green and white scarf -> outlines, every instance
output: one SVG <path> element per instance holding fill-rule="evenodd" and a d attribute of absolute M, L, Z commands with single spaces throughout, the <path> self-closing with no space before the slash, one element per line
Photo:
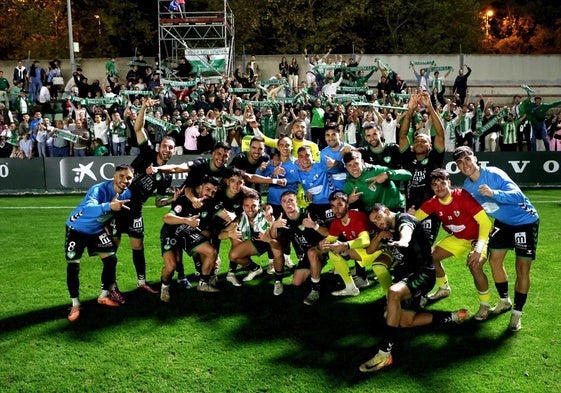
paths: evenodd
<path fill-rule="evenodd" d="M 238 227 L 242 235 L 242 240 L 248 240 L 252 239 L 252 230 L 258 233 L 263 233 L 270 227 L 270 223 L 266 220 L 265 214 L 263 210 L 259 210 L 254 220 L 252 226 L 248 217 L 244 211 L 241 215 Z"/>

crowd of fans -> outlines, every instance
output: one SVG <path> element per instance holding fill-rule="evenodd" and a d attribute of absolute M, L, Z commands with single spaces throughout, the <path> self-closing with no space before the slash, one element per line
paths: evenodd
<path fill-rule="evenodd" d="M 302 59 L 282 59 L 276 75 L 263 77 L 254 55 L 243 69 L 237 68 L 232 75 L 206 77 L 194 70 L 186 60 L 172 68 L 165 60 L 161 65 L 147 63 L 141 54 L 130 63 L 130 69 L 122 79 L 113 59 L 106 63 L 106 81 L 88 80 L 79 67 L 65 83 L 56 58 L 45 68 L 36 60 L 28 70 L 20 60 L 14 69 L 11 84 L 0 69 L 0 130 L 3 157 L 21 158 L 96 155 L 136 155 L 137 149 L 133 128 L 136 113 L 145 99 L 155 96 L 160 102 L 147 116 L 149 139 L 156 146 L 165 135 L 172 135 L 176 140 L 176 154 L 206 154 L 216 142 L 229 142 L 235 153 L 243 147 L 243 136 L 253 135 L 256 127 L 267 137 L 274 138 L 289 132 L 291 123 L 298 118 L 305 119 L 307 126 L 306 138 L 325 147 L 322 131 L 326 123 L 336 123 L 344 141 L 355 146 L 364 144 L 364 125 L 373 121 L 383 128 L 385 141 L 395 142 L 400 119 L 410 95 L 420 90 L 427 91 L 446 128 L 446 151 L 452 151 L 456 146 L 467 145 L 478 151 L 529 151 L 538 149 L 537 140 L 542 140 L 545 150 L 561 150 L 561 114 L 548 110 L 561 104 L 557 102 L 547 104 L 528 87 L 523 86 L 527 94 L 514 96 L 509 107 L 494 105 L 493 98 L 469 94 L 468 79 L 472 71 L 466 64 L 461 68 L 453 82 L 445 80 L 452 70 L 450 66 L 438 66 L 430 61 L 410 61 L 417 85 L 409 87 L 400 74 L 378 58 L 374 64 L 360 65 L 362 54 L 345 60 L 341 55 L 332 55 L 330 49 L 325 55 L 310 55 L 305 51 Z M 416 131 L 434 136 L 434 128 L 424 107 L 420 106 L 410 128 L 411 137 Z M 376 72 L 379 76 L 376 85 L 368 83 Z M 439 71 L 447 72 L 442 78 Z M 423 67 L 417 72 L 415 65 Z"/>

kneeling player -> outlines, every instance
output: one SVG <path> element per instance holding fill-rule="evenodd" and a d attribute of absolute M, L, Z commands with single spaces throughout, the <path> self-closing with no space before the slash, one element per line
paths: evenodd
<path fill-rule="evenodd" d="M 178 261 L 181 254 L 181 248 L 191 256 L 199 255 L 202 262 L 202 272 L 197 290 L 205 292 L 219 292 L 217 288 L 208 284 L 217 255 L 217 251 L 212 245 L 209 238 L 199 228 L 205 226 L 203 222 L 212 218 L 213 208 L 212 199 L 215 195 L 219 185 L 219 180 L 213 177 L 205 176 L 201 184 L 195 188 L 195 195 L 202 204 L 200 208 L 195 208 L 192 202 L 183 194 L 173 203 L 171 211 L 164 216 L 164 224 L 162 228 L 160 237 L 164 262 L 164 266 L 162 270 L 162 283 L 160 299 L 168 303 L 170 299 L 169 287 Z"/>
<path fill-rule="evenodd" d="M 473 277 L 474 283 L 479 295 L 480 305 L 479 311 L 473 316 L 477 320 L 487 320 L 490 308 L 489 302 L 490 298 L 488 280 L 483 268 L 486 261 L 487 242 L 492 224 L 482 207 L 468 192 L 462 189 L 452 189 L 448 171 L 439 168 L 430 172 L 431 186 L 435 196 L 424 202 L 416 212 L 415 217 L 421 221 L 432 214 L 438 217 L 442 222 L 444 230 L 450 235 L 438 241 L 433 248 L 432 254 L 436 271 L 436 283 L 438 287 L 436 292 L 427 297 L 431 300 L 437 300 L 450 294 L 448 279 L 441 261 L 450 257 L 458 257 L 469 251 L 466 263 Z"/>
<path fill-rule="evenodd" d="M 304 300 L 304 304 L 308 305 L 312 305 L 319 299 L 320 293 L 320 277 L 324 256 L 318 246 L 320 241 L 328 234 L 328 230 L 319 223 L 317 217 L 312 217 L 308 211 L 304 208 L 299 208 L 297 200 L 297 194 L 293 191 L 285 191 L 281 197 L 281 204 L 283 212 L 278 219 L 274 221 L 271 227 L 271 237 L 280 241 L 281 243 L 286 240 L 291 241 L 299 261 L 294 274 L 292 284 L 296 286 L 301 286 L 310 276 L 311 280 L 311 291 Z"/>
<path fill-rule="evenodd" d="M 249 273 L 242 281 L 250 281 L 263 273 L 263 268 L 251 260 L 250 256 L 259 256 L 266 252 L 271 251 L 273 255 L 273 262 L 275 271 L 274 278 L 274 296 L 282 295 L 283 289 L 282 279 L 284 262 L 282 253 L 282 249 L 277 241 L 270 238 L 269 231 L 271 216 L 271 212 L 266 212 L 261 206 L 261 196 L 256 192 L 245 195 L 243 202 L 243 212 L 237 226 L 231 227 L 221 235 L 222 238 L 230 237 L 229 238 L 242 240 L 231 248 L 229 255 L 230 262 L 236 263 L 244 267 L 249 269 Z"/>

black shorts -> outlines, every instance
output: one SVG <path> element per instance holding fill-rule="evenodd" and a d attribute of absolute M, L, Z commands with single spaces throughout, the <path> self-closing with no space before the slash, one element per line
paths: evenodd
<path fill-rule="evenodd" d="M 178 240 L 181 247 L 188 255 L 193 256 L 196 252 L 196 248 L 202 244 L 210 242 L 210 238 L 204 235 L 198 228 L 192 227 L 186 224 L 182 224 L 176 229 L 174 233 L 174 237 Z"/>
<path fill-rule="evenodd" d="M 162 255 L 168 252 L 174 252 L 177 250 L 181 250 L 181 244 L 175 234 L 175 228 L 173 227 L 163 226 L 160 232 L 160 236 L 161 250 Z"/>
<path fill-rule="evenodd" d="M 441 226 L 441 222 L 438 218 L 436 214 L 431 214 L 421 222 L 423 228 L 432 246 L 436 240 Z"/>
<path fill-rule="evenodd" d="M 399 281 L 402 282 L 409 288 L 411 294 L 411 298 L 404 302 L 403 307 L 416 310 L 420 307 L 421 298 L 426 296 L 433 288 L 436 282 L 436 277 L 434 268 L 430 269 L 425 269 L 419 273 L 412 273 Z"/>
<path fill-rule="evenodd" d="M 142 214 L 142 211 L 138 210 L 122 210 L 116 213 L 109 224 L 112 237 L 120 239 L 123 233 L 128 234 L 129 237 L 140 239 L 144 239 L 144 226 Z"/>
<path fill-rule="evenodd" d="M 509 250 L 514 248 L 517 257 L 533 260 L 535 259 L 538 241 L 539 223 L 539 218 L 535 223 L 515 226 L 508 225 L 503 223 L 498 220 L 494 220 L 494 226 L 491 232 L 488 248 L 492 251 Z"/>
<path fill-rule="evenodd" d="M 297 269 L 309 270 L 311 268 L 309 259 L 307 253 L 303 253 L 305 254 L 297 255 L 298 259 L 297 265 L 296 268 Z M 325 253 L 321 255 L 320 259 L 321 265 L 322 267 L 326 265 L 328 259 L 328 255 L 329 254 Z"/>
<path fill-rule="evenodd" d="M 266 252 L 268 252 L 271 250 L 271 246 L 267 243 L 260 240 L 251 239 L 252 244 L 256 251 L 256 255 L 260 256 Z"/>
<path fill-rule="evenodd" d="M 67 261 L 78 261 L 81 257 L 87 247 L 89 256 L 95 256 L 101 254 L 108 254 L 110 255 L 115 253 L 115 246 L 110 235 L 105 230 L 96 234 L 85 234 L 72 229 L 67 226 L 66 228 L 65 243 L 65 257 Z"/>

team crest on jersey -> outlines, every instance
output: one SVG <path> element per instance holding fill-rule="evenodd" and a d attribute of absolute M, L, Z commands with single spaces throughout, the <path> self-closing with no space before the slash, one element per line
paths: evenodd
<path fill-rule="evenodd" d="M 206 217 L 208 213 L 206 211 L 201 213 L 200 212 L 200 217 L 203 218 L 205 218 Z"/>
<path fill-rule="evenodd" d="M 454 216 L 457 217 L 461 216 L 460 215 L 460 211 L 455 210 L 454 212 Z"/>
<path fill-rule="evenodd" d="M 179 214 L 180 212 L 181 214 L 182 208 L 180 205 L 176 205 L 178 206 L 175 206 L 173 210 L 174 210 L 174 212 Z"/>
<path fill-rule="evenodd" d="M 387 163 L 390 163 L 391 161 L 391 157 L 389 156 L 387 156 L 383 158 L 383 161 Z"/>
<path fill-rule="evenodd" d="M 421 164 L 423 165 L 427 165 L 429 160 L 428 158 L 423 158 L 425 159 L 421 160 Z"/>

